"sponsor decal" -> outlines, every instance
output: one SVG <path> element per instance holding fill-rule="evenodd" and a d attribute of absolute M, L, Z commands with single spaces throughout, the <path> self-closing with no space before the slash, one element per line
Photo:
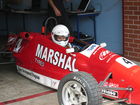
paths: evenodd
<path fill-rule="evenodd" d="M 102 93 L 108 96 L 118 98 L 118 91 L 105 89 L 102 89 Z M 111 87 L 118 88 L 119 86 L 120 85 L 115 83 L 109 82 L 105 82 L 104 85 L 106 87 Z"/>
<path fill-rule="evenodd" d="M 96 53 L 94 53 L 95 51 L 99 46 L 100 45 L 93 44 L 89 46 L 88 48 L 81 52 L 80 53 L 84 55 L 89 58 L 90 58 L 91 55 Z"/>
<path fill-rule="evenodd" d="M 78 71 L 75 67 L 76 60 L 74 57 L 74 59 L 70 56 L 68 56 L 64 54 L 57 51 L 52 50 L 54 49 L 49 49 L 49 48 L 44 46 L 40 44 L 38 44 L 36 51 L 36 52 L 35 56 L 49 63 L 57 66 L 61 68 L 66 70 L 67 69 L 70 71 Z"/>
<path fill-rule="evenodd" d="M 106 59 L 110 54 L 110 51 L 106 50 L 107 51 L 102 51 L 99 56 L 99 59 L 102 60 Z"/>
<path fill-rule="evenodd" d="M 26 77 L 31 79 L 32 80 L 42 84 L 46 86 L 50 87 L 54 89 L 58 89 L 58 87 L 60 80 L 58 80 L 45 76 L 32 71 L 28 69 L 22 68 L 24 67 L 17 66 L 18 72 L 23 75 L 26 76 Z"/>
<path fill-rule="evenodd" d="M 113 90 L 107 90 L 103 89 L 102 92 L 102 94 L 104 94 L 108 96 L 118 98 L 118 92 Z"/>
<path fill-rule="evenodd" d="M 20 72 L 25 75 L 29 77 L 29 76 L 35 79 L 39 80 L 41 78 L 39 76 L 30 71 L 28 71 L 19 67 L 18 70 Z"/>
<path fill-rule="evenodd" d="M 44 62 L 36 58 L 35 57 L 35 62 L 41 66 L 44 67 Z"/>
<path fill-rule="evenodd" d="M 114 83 L 110 82 L 106 82 L 105 81 L 104 86 L 112 87 L 116 88 L 119 87 L 119 84 Z"/>
<path fill-rule="evenodd" d="M 98 45 L 93 44 L 87 48 L 87 51 L 92 51 L 94 49 L 95 51 L 95 47 Z"/>
<path fill-rule="evenodd" d="M 81 79 L 75 76 L 74 77 L 73 79 L 79 82 L 85 87 L 86 87 L 85 83 L 83 83 Z"/>
<path fill-rule="evenodd" d="M 136 64 L 129 60 L 123 57 L 120 57 L 116 59 L 116 62 L 120 63 L 122 65 L 127 68 L 130 68 L 136 65 Z"/>
<path fill-rule="evenodd" d="M 56 82 L 58 81 L 52 80 L 51 81 L 51 87 L 56 87 L 58 83 Z"/>
<path fill-rule="evenodd" d="M 21 44 L 23 39 L 18 39 L 18 40 L 13 50 L 13 52 L 18 53 L 19 52 L 21 48 Z"/>
<path fill-rule="evenodd" d="M 106 50 L 104 51 L 102 51 L 99 55 L 99 59 L 102 60 L 106 60 L 107 63 L 114 57 L 118 54 L 111 53 L 113 52 Z"/>
<path fill-rule="evenodd" d="M 116 54 L 112 54 L 114 55 L 111 55 L 109 59 L 108 58 L 107 63 L 114 57 L 118 55 Z"/>

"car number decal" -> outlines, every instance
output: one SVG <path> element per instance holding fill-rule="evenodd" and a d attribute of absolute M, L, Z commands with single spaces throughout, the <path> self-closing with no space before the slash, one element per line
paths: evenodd
<path fill-rule="evenodd" d="M 116 61 L 127 68 L 130 68 L 136 65 L 136 64 L 129 60 L 123 57 L 120 57 L 116 59 Z"/>

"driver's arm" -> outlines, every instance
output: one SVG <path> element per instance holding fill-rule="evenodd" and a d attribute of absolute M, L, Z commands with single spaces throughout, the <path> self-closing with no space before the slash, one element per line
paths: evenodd
<path fill-rule="evenodd" d="M 54 0 L 48 0 L 49 5 L 51 6 L 54 11 L 55 15 L 57 16 L 61 16 L 61 12 L 60 11 L 56 6 L 53 1 Z"/>

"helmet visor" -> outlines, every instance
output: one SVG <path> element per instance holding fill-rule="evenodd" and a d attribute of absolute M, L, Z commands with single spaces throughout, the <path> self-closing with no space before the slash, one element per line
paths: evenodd
<path fill-rule="evenodd" d="M 54 39 L 59 42 L 62 41 L 67 41 L 68 39 L 68 37 L 61 35 L 63 36 L 58 35 L 60 36 L 56 35 L 54 35 Z"/>

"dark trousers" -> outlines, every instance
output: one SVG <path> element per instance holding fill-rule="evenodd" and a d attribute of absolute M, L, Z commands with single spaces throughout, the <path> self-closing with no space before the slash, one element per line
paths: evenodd
<path fill-rule="evenodd" d="M 57 22 L 57 24 L 63 24 L 63 25 L 67 26 L 71 33 L 72 28 L 71 30 L 70 21 L 68 15 L 65 10 L 65 8 L 61 8 L 60 12 L 61 10 L 61 16 L 56 16 L 54 12 L 50 6 L 48 6 L 48 18 L 51 17 L 55 17 L 57 21 Z M 47 27 L 48 25 L 48 31 L 50 31 L 51 32 L 53 27 L 56 25 L 56 23 L 55 25 L 56 21 L 55 23 L 54 20 L 51 20 L 49 21 Z"/>

